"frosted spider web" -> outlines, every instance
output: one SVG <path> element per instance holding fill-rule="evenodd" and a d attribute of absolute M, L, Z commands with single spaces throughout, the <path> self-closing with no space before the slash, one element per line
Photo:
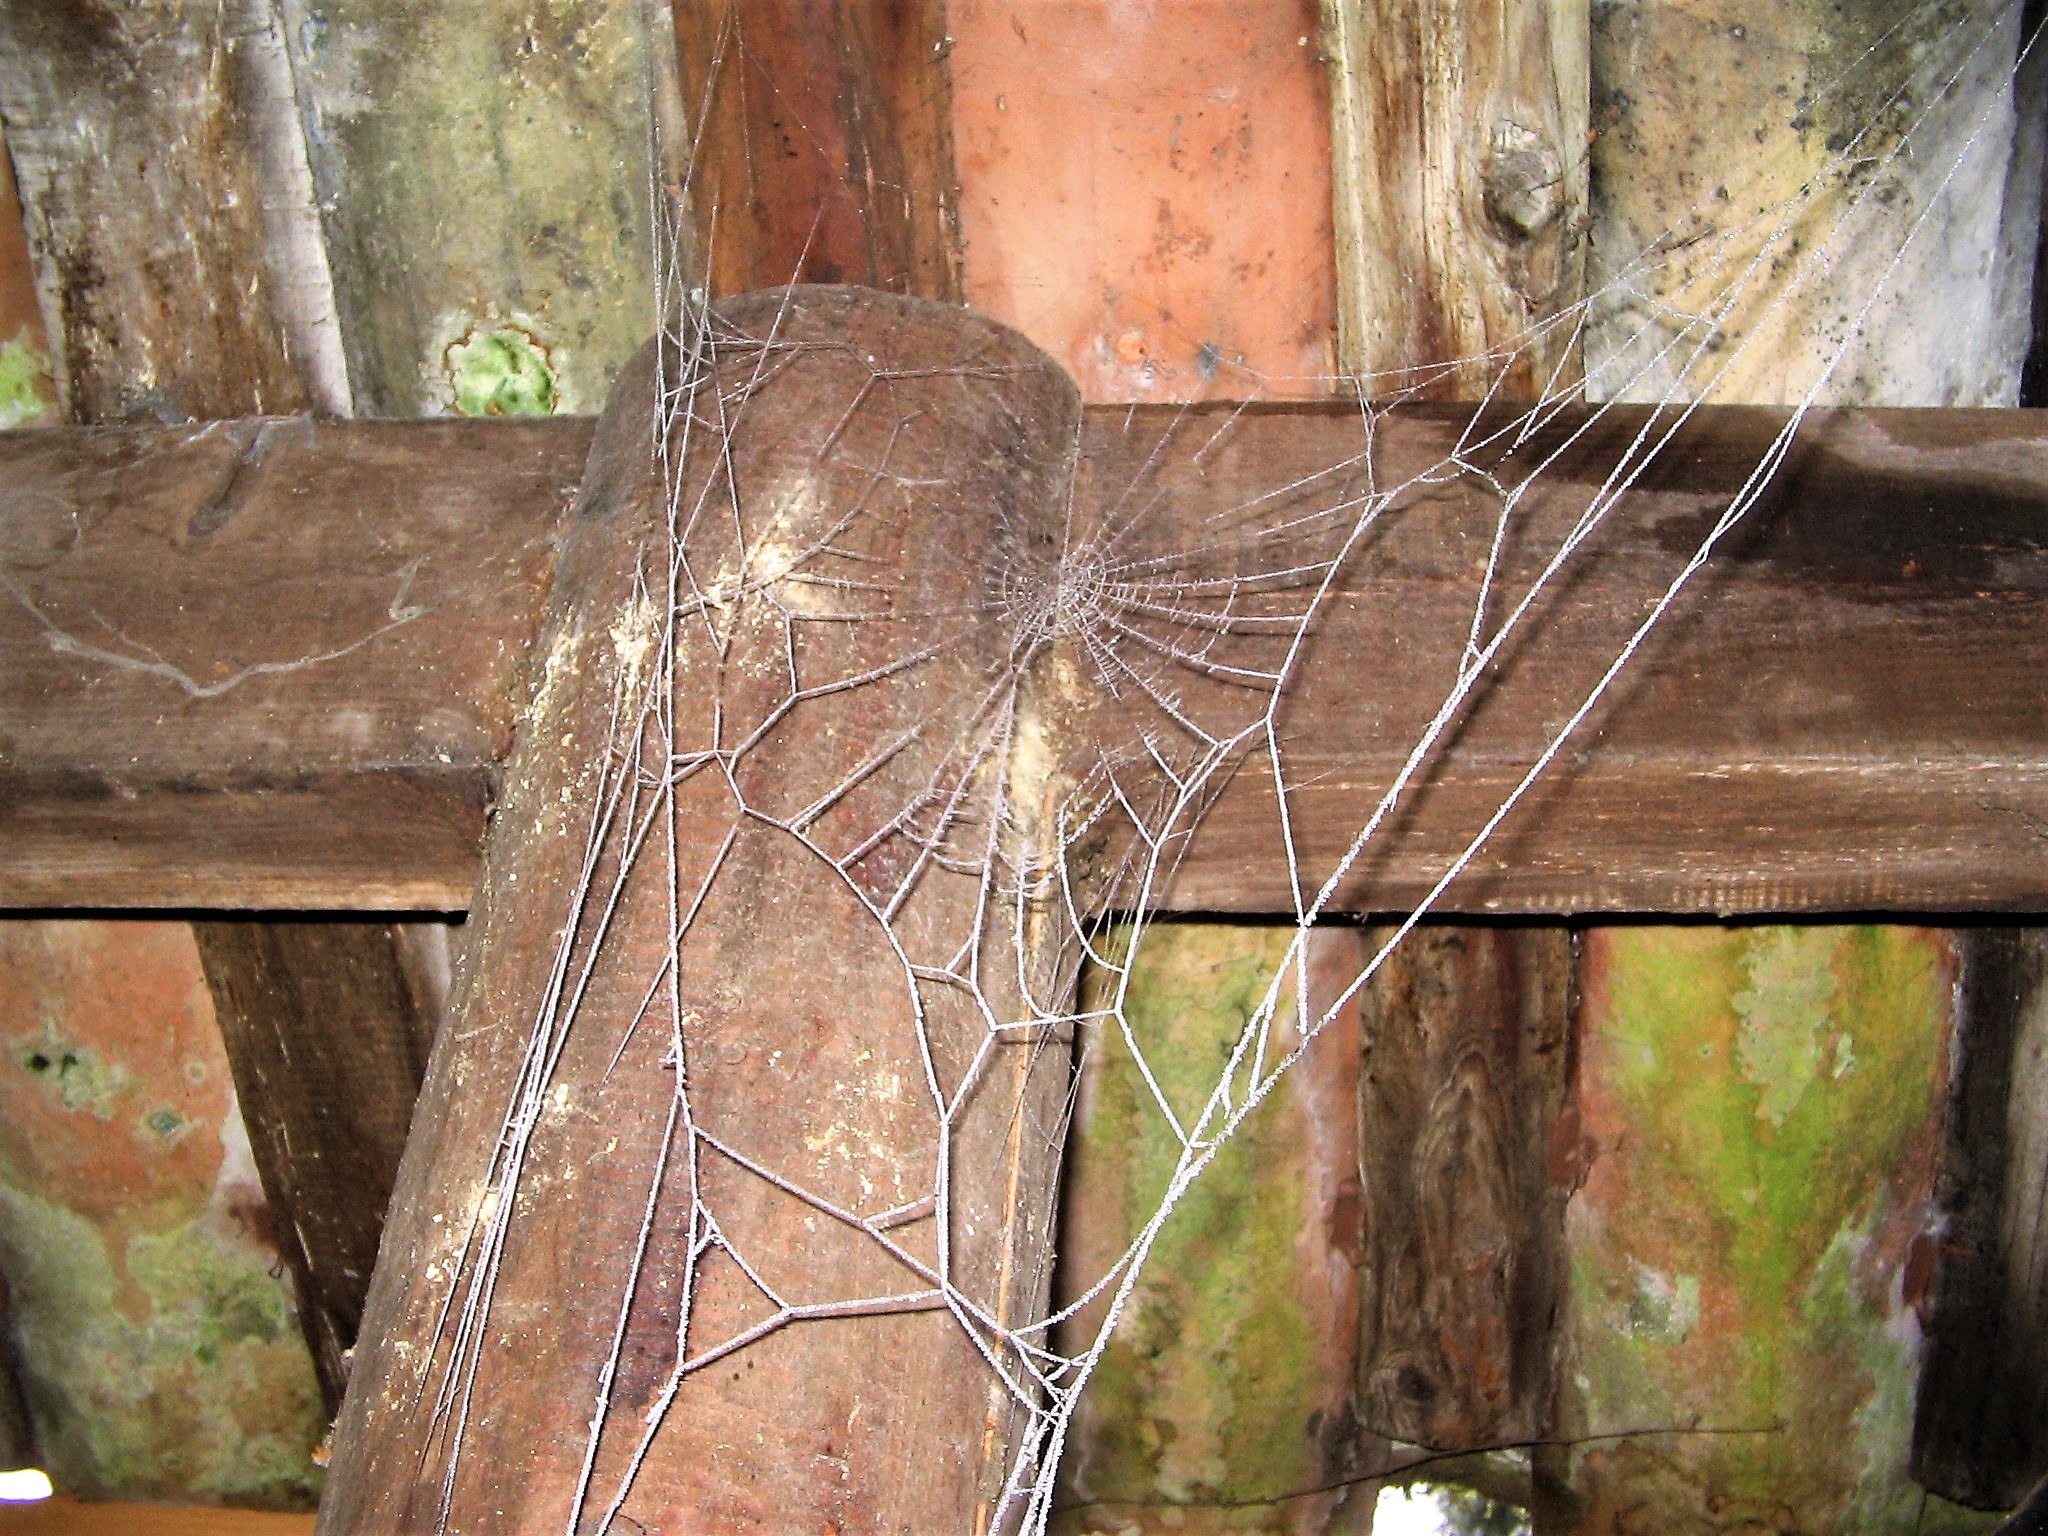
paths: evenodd
<path fill-rule="evenodd" d="M 2009 16 L 1958 28 L 1794 196 L 1748 197 L 1739 175 L 1585 299 L 1484 356 L 1343 383 L 1355 404 L 1347 449 L 1318 471 L 1215 510 L 1197 526 L 1161 525 L 1163 466 L 1227 453 L 1254 405 L 1131 415 L 1124 483 L 1067 501 L 1048 540 L 1007 518 L 964 604 L 929 607 L 915 554 L 867 535 L 941 495 L 927 473 L 948 460 L 948 413 L 996 415 L 1032 370 L 973 330 L 961 356 L 900 367 L 805 330 L 801 289 L 730 314 L 686 287 L 676 240 L 664 242 L 653 457 L 663 509 L 617 631 L 605 754 L 565 814 L 583 842 L 580 874 L 482 1200 L 443 1299 L 434 1408 L 447 1436 L 443 1509 L 457 1490 L 501 1265 L 516 1238 L 531 1153 L 559 1104 L 557 1074 L 635 884 L 660 893 L 662 945 L 631 987 L 641 1000 L 604 1052 L 670 1083 L 632 1250 L 614 1256 L 611 1349 L 576 1390 L 590 1406 L 568 1532 L 632 1528 L 640 1474 L 692 1425 L 679 1407 L 694 1385 L 774 1336 L 935 1313 L 971 1347 L 1008 1419 L 988 1528 L 1045 1531 L 1075 1409 L 1180 1199 L 1544 777 L 1789 457 L 1801 425 L 1886 295 L 1881 281 L 1823 347 L 1825 363 L 1745 479 L 1689 550 L 1644 582 L 1639 615 L 1412 907 L 1346 983 L 1310 994 L 1307 941 L 1387 841 L 1484 695 L 1631 505 L 1630 496 L 1771 317 L 1829 272 L 1851 242 L 1883 240 L 1896 274 L 1940 193 L 1902 229 L 1887 223 L 1886 178 L 1957 105 Z M 863 1172 L 842 1147 L 804 1163 L 718 1083 L 748 1046 L 707 1030 L 695 944 L 743 855 L 793 890 L 811 881 L 873 946 L 860 978 L 893 977 L 894 994 L 850 997 L 839 1029 L 907 1071 L 892 1141 Z M 1345 585 L 1423 490 L 1456 481 L 1495 504 L 1462 649 L 1389 780 L 1358 805 L 1349 846 L 1311 863 L 1291 825 L 1304 723 L 1287 710 Z M 1125 1252 L 1053 1312 L 1039 1267 L 966 1228 L 967 1137 L 1021 1122 L 1050 1062 L 1061 1110 L 1076 1033 L 1120 1041 L 1176 1151 L 1162 1193 Z M 1219 794 L 1263 783 L 1293 898 L 1286 954 L 1195 1106 L 1176 1099 L 1127 1005 L 1136 953 Z M 1377 449 L 1390 420 L 1441 376 L 1478 366 L 1496 379 L 1616 309 L 1639 322 L 1584 388 L 1553 375 L 1533 404 L 1484 403 L 1436 462 L 1389 474 Z M 833 493 L 822 510 L 755 498 L 733 449 L 782 388 L 817 366 L 829 406 L 794 448 Z M 1654 404 L 1572 516 L 1531 526 L 1532 497 L 1610 406 L 1578 411 L 1587 397 Z M 770 1206 L 853 1241 L 868 1261 L 841 1292 L 762 1257 L 748 1225 Z M 927 694 L 821 783 L 784 771 L 796 741 L 858 729 L 860 701 L 885 687 Z M 1048 745 L 1060 697 L 1093 700 L 1069 747 Z M 655 1312 L 670 1342 L 652 1363 L 627 1348 Z M 1944 190 L 1991 118 L 1986 107 L 1951 154 Z M 821 1100 L 789 1109 L 829 1131 L 843 1106 Z M 1094 1320 L 1079 1348 L 1055 1349 L 1055 1329 Z M 626 1412 L 620 1382 L 635 1370 L 649 1390 Z M 1082 1007 L 1075 980 L 1084 962 L 1101 978 Z M 1674 307 L 1665 277 L 1682 265 L 1686 307 Z M 693 693 L 708 669 L 733 683 Z M 706 843 L 703 805 L 725 829 Z M 1845 67 L 1839 89 L 1883 49 Z"/>

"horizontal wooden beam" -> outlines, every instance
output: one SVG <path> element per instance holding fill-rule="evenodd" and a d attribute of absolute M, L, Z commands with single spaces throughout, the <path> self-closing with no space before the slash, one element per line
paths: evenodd
<path fill-rule="evenodd" d="M 298 418 L 152 430 L 66 429 L 0 434 L 0 906 L 453 910 L 466 907 L 493 784 L 523 698 L 525 660 L 548 577 L 556 527 L 579 482 L 593 424 L 585 418 L 520 422 L 316 423 Z"/>
<path fill-rule="evenodd" d="M 1546 774 L 1443 898 L 1443 910 L 1470 913 L 2048 910 L 2048 412 L 1871 410 L 1815 414 L 1758 504 L 1725 539 Z M 1487 623 L 1498 623 L 1652 418 L 1644 408 L 1562 420 L 1509 452 L 1466 447 L 1477 472 L 1414 488 L 1349 564 L 1281 720 L 1296 866 L 1310 891 L 1337 863 L 1454 680 L 1500 506 L 1486 479 L 1511 488 L 1539 462 L 1548 467 L 1514 515 Z M 1539 600 L 1456 726 L 1437 764 L 1339 886 L 1338 908 L 1397 911 L 1421 900 L 1583 700 L 1759 464 L 1786 417 L 1778 410 L 1732 407 L 1698 411 Z M 1103 493 L 1140 475 L 1186 528 L 1261 491 L 1264 521 L 1304 515 L 1340 488 L 1300 478 L 1358 445 L 1356 412 L 1299 406 L 1244 422 L 1208 452 L 1152 453 L 1142 435 L 1097 416 L 1089 464 Z M 1205 818 L 1170 897 L 1184 911 L 1286 912 L 1293 906 L 1269 776 L 1250 767 Z M 1376 434 L 1375 483 L 1397 486 L 1488 434 L 1455 406 L 1394 415 Z M 1174 430 L 1197 449 L 1207 435 L 1199 412 Z"/>
<path fill-rule="evenodd" d="M 0 907 L 451 909 L 466 907 L 496 776 L 527 688 L 526 665 L 561 519 L 582 473 L 589 421 L 395 423 L 244 422 L 190 428 L 0 434 Z M 1813 416 L 1767 495 L 1704 570 L 1564 754 L 1441 903 L 1465 911 L 2048 910 L 2048 412 L 1866 411 Z M 1487 622 L 1498 623 L 1647 419 L 1639 408 L 1565 417 L 1506 452 L 1455 407 L 1411 406 L 1364 424 L 1354 408 L 1274 406 L 1091 410 L 1084 431 L 1081 517 L 1114 521 L 1122 552 L 1195 575 L 1269 568 L 1275 543 L 1255 531 L 1302 518 L 1308 543 L 1343 522 L 1317 513 L 1419 474 L 1461 445 L 1474 473 L 1429 476 L 1352 552 L 1281 722 L 1298 873 L 1311 886 L 1333 867 L 1454 676 L 1498 517 L 1497 485 L 1549 464 L 1516 507 Z M 1394 831 L 1342 881 L 1339 907 L 1389 910 L 1417 899 L 1525 771 L 1766 451 L 1782 414 L 1724 407 L 1694 416 L 1504 649 L 1437 767 L 1394 814 Z M 1165 904 L 1176 909 L 1287 912 L 1294 903 L 1269 773 L 1243 770 L 1191 839 Z M 1281 612 L 1301 596 L 1280 590 L 1258 599 Z"/>
<path fill-rule="evenodd" d="M 311 1536 L 315 1523 L 314 1514 L 231 1509 L 194 1505 L 173 1505 L 85 1501 L 61 1495 L 38 1503 L 0 1506 L 0 1536 Z"/>

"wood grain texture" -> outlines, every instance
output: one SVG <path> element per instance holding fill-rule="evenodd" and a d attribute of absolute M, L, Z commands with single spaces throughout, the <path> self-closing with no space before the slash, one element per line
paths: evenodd
<path fill-rule="evenodd" d="M 244 47 L 230 8 L 154 3 L 125 7 L 89 7 L 26 0 L 0 7 L 0 104 L 27 214 L 30 243 L 65 406 L 73 421 L 198 420 L 302 409 L 310 400 L 287 337 L 266 253 L 265 184 L 249 126 L 256 79 L 254 50 Z"/>
<path fill-rule="evenodd" d="M 0 437 L 0 635 L 0 903 L 10 906 L 458 908 L 465 905 L 497 764 L 508 747 L 558 516 L 574 486 L 591 423 L 341 425 L 286 420 L 160 431 L 24 432 Z"/>
<path fill-rule="evenodd" d="M 698 0 L 674 7 L 684 111 L 697 149 L 688 174 L 712 291 L 721 296 L 792 282 L 852 283 L 946 302 L 961 299 L 958 181 L 953 165 L 951 77 L 944 6 L 937 0 L 881 5 L 862 0 Z"/>
<path fill-rule="evenodd" d="M 1936 1494 L 1981 1508 L 2013 1508 L 2048 1471 L 2048 1208 L 2041 1173 L 2048 1164 L 2048 930 L 1989 927 L 1964 931 L 1959 989 L 1958 1065 L 1945 1108 L 1943 1162 L 1935 1193 L 1942 1221 L 1920 1237 L 1906 1269 L 1906 1288 L 1927 1329 L 1928 1345 L 1919 1376 L 1911 1473 Z"/>
<path fill-rule="evenodd" d="M 998 1018 L 1028 1017 L 1016 988 L 1070 996 L 1073 968 L 1036 938 L 1011 946 L 999 925 L 977 937 L 979 878 L 935 859 L 878 926 L 875 892 L 921 864 L 921 832 L 899 807 L 919 803 L 1008 653 L 1001 633 L 961 622 L 988 578 L 992 549 L 1057 529 L 1079 408 L 1070 385 L 1015 336 L 963 311 L 849 290 L 770 294 L 726 312 L 743 333 L 771 327 L 794 357 L 774 370 L 719 453 L 692 454 L 682 504 L 735 484 L 745 500 L 702 520 L 690 537 L 702 571 L 742 569 L 761 519 L 801 549 L 812 538 L 861 579 L 863 624 L 790 625 L 813 587 L 778 587 L 779 576 L 721 600 L 722 666 L 680 666 L 662 700 L 675 734 L 635 724 L 617 745 L 606 724 L 669 618 L 644 600 L 643 576 L 666 562 L 663 494 L 650 459 L 651 362 L 601 426 L 541 644 L 549 660 L 494 834 L 451 1022 L 433 1056 L 363 1329 L 321 1530 L 562 1530 L 583 1506 L 577 1473 L 593 1416 L 606 1423 L 586 1514 L 605 1507 L 647 1425 L 679 1346 L 677 1287 L 694 1274 L 690 1350 L 707 1352 L 768 1314 L 727 1249 L 690 1268 L 694 1189 L 754 1274 L 793 1304 L 888 1296 L 927 1285 L 944 1221 L 952 1282 L 1008 1326 L 1042 1314 L 1067 1051 L 1058 1037 L 990 1044 L 982 1014 L 959 988 L 910 988 L 904 967 L 958 964 L 964 943 Z M 925 1307 L 816 1319 L 773 1331 L 686 1378 L 623 1507 L 621 1524 L 734 1530 L 984 1530 L 1002 1482 L 1015 1410 L 952 1315 Z M 490 1185 L 515 1092 L 540 1091 L 546 1103 L 526 1146 L 459 1462 L 435 1406 L 455 1333 L 440 1324 L 444 1299 L 474 1281 L 471 1213 Z M 619 852 L 623 825 L 600 837 L 596 893 L 576 898 L 603 773 L 675 775 L 673 862 Z M 932 1191 L 943 1140 L 948 1201 L 936 1217 L 911 1216 L 900 1235 L 927 1278 L 706 1141 L 666 1153 L 668 1137 L 701 1132 L 845 1210 L 908 1209 Z M 924 657 L 861 688 L 809 695 L 784 722 L 791 682 L 863 674 L 916 648 Z M 995 818 L 985 799 L 997 775 L 1031 772 L 1004 753 L 990 773 L 962 777 L 961 814 L 977 826 Z M 681 773 L 675 755 L 760 730 L 721 772 Z M 636 1031 L 651 985 L 671 965 L 683 1008 Z M 574 1018 L 548 1009 L 565 933 L 579 983 Z M 523 1076 L 531 1032 L 559 1044 L 538 1090 Z M 941 1131 L 919 1052 L 960 1103 Z M 1007 801 L 1028 839 L 1056 797 Z M 714 379 L 731 393 L 761 365 L 738 350 Z M 872 498 L 873 465 L 886 462 L 915 494 Z M 980 388 L 939 365 L 966 355 L 989 366 Z M 918 430 L 941 395 L 950 403 L 943 435 Z M 678 1070 L 687 1072 L 690 1118 L 677 1130 Z M 838 871 L 817 850 L 865 849 Z M 660 1217 L 636 1272 L 644 1212 Z M 869 390 L 870 357 L 899 382 Z"/>
<path fill-rule="evenodd" d="M 2023 414 L 1872 412 L 1815 417 L 1765 500 L 1705 570 L 1552 771 L 1444 896 L 1448 912 L 2028 909 L 2040 902 L 2044 716 L 2038 683 L 2044 545 Z M 1337 902 L 1354 910 L 1402 910 L 1425 893 L 1563 723 L 1757 459 L 1772 414 L 1731 410 L 1697 417 L 1528 632 L 1382 846 L 1343 880 Z M 1420 489 L 1348 571 L 1281 722 L 1289 748 L 1293 840 L 1309 890 L 1333 867 L 1449 684 L 1461 655 L 1493 515 L 1472 478 Z M 1358 427 L 1341 409 L 1248 413 L 1212 444 L 1224 412 L 1091 417 L 1083 496 L 1106 497 L 1137 485 L 1162 524 L 1294 484 L 1315 465 L 1340 466 Z M 1232 783 L 1195 837 L 1167 901 L 1179 910 L 1284 911 L 1292 907 L 1269 779 L 1250 773 Z M 1609 415 L 1548 470 L 1543 502 L 1516 514 L 1534 548 L 1548 547 L 1644 418 Z M 1466 416 L 1420 410 L 1382 425 L 1375 456 L 1383 482 L 1397 483 L 1449 452 Z M 1345 493 L 1342 470 L 1258 505 L 1263 519 L 1309 509 Z M 1533 548 L 1509 549 L 1507 591 L 1526 581 Z M 1185 451 L 1158 448 L 1169 429 Z"/>
<path fill-rule="evenodd" d="M 272 426 L 272 453 L 229 499 L 239 510 L 209 542 L 187 534 L 253 448 L 253 426 L 164 434 L 23 434 L 4 441 L 8 594 L 0 609 L 1 900 L 8 905 L 460 907 L 547 569 L 550 533 L 590 424 L 564 421 L 526 425 Z M 1557 769 L 1445 899 L 1445 911 L 2036 910 L 2048 901 L 2048 728 L 2036 680 L 2048 660 L 2041 416 L 2024 412 L 1900 412 L 1816 415 L 1777 485 Z M 1472 480 L 1431 489 L 1353 569 L 1315 644 L 1323 654 L 1290 707 L 1296 840 L 1311 871 L 1340 853 L 1456 664 L 1495 508 Z M 1485 703 L 1390 852 L 1343 889 L 1341 907 L 1390 911 L 1419 896 L 1494 803 L 1743 476 L 1782 417 L 1734 408 L 1701 413 L 1639 492 L 1608 549 L 1544 617 L 1545 641 Z M 1225 408 L 1090 412 L 1081 495 L 1116 498 L 1143 477 L 1153 538 L 1170 541 L 1217 511 L 1299 481 L 1292 506 L 1328 505 L 1360 471 L 1357 414 L 1333 406 L 1252 408 L 1217 439 Z M 1269 797 L 1247 776 L 1214 809 L 1165 900 L 1176 911 L 1291 909 Z M 1640 417 L 1617 412 L 1555 471 L 1521 516 L 1533 531 L 1568 517 Z M 1380 423 L 1376 451 L 1387 474 L 1428 462 L 1454 442 L 1467 414 L 1417 406 Z M 247 592 L 267 592 L 266 626 L 252 633 Z M 276 663 L 209 697 L 191 693 Z"/>
<path fill-rule="evenodd" d="M 1363 1426 L 1399 1440 L 1445 1448 L 1544 1441 L 1555 1433 L 1554 1338 L 1565 1281 L 1564 1192 L 1548 1176 L 1550 1144 L 1564 1112 L 1569 1074 L 1571 943 L 1564 929 L 1434 928 L 1411 936 L 1369 987 L 1359 1118 L 1366 1229 L 1361 1268 L 1356 1414 Z M 1325 0 L 1323 33 L 1331 83 L 1341 366 L 1364 397 L 1527 402 L 1575 387 L 1582 373 L 1576 326 L 1566 322 L 1583 296 L 1590 71 L 1588 6 L 1583 1 Z M 1526 1486 L 1490 1489 L 1527 1508 L 1535 1501 Z"/>
<path fill-rule="evenodd" d="M 1323 0 L 1323 31 L 1332 95 L 1340 366 L 1376 398 L 1416 387 L 1426 398 L 1479 399 L 1498 384 L 1506 399 L 1534 399 L 1558 371 L 1567 384 L 1578 371 L 1573 327 L 1531 341 L 1528 329 L 1565 311 L 1581 298 L 1587 201 L 1588 51 L 1589 6 L 1582 0 L 1524 0 L 1483 4 L 1454 0 Z M 1498 379 L 1508 349 L 1527 348 Z"/>
<path fill-rule="evenodd" d="M 1567 1189 L 1550 1177 L 1551 1151 L 1570 1079 L 1571 940 L 1563 927 L 1424 927 L 1404 940 L 1366 990 L 1359 1138 L 1366 1216 L 1359 1285 L 1366 1302 L 1359 1349 L 1357 1411 L 1360 1423 L 1395 1440 L 1443 1448 L 1526 1442 L 1551 1433 L 1554 1327 L 1562 1293 L 1562 1215 Z M 1361 963 L 1388 935 L 1367 929 Z"/>
<path fill-rule="evenodd" d="M 377 1251 L 384 1213 L 443 1002 L 416 958 L 418 936 L 389 924 L 275 920 L 266 922 L 199 922 L 193 927 L 280 1246 L 295 1272 L 302 1325 L 307 1329 L 330 1415 L 339 1405 Z"/>
<path fill-rule="evenodd" d="M 0 1536 L 311 1536 L 315 1520 L 312 1514 L 276 1513 L 202 1506 L 87 1501 L 61 1496 L 35 1504 L 0 1506 Z"/>

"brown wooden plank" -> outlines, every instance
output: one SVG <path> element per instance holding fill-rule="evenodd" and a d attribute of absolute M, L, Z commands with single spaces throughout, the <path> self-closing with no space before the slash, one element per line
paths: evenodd
<path fill-rule="evenodd" d="M 2031 414 L 1989 411 L 1845 413 L 1813 417 L 1775 486 L 1701 576 L 1552 773 L 1444 898 L 1449 912 L 2038 909 L 2048 868 L 2044 795 L 2044 528 Z M 1570 713 L 1754 464 L 1779 416 L 1762 411 L 1703 412 L 1666 453 L 1502 669 L 1393 838 L 1345 880 L 1337 905 L 1398 911 L 1421 897 Z M 1493 497 L 1469 477 L 1421 491 L 1354 560 L 1284 714 L 1296 849 L 1310 890 L 1336 861 L 1452 680 L 1495 520 Z M 1307 406 L 1246 415 L 1213 443 L 1225 412 L 1206 406 L 1172 420 L 1179 449 L 1157 447 L 1165 415 L 1091 415 L 1084 499 L 1148 507 L 1162 549 L 1198 516 L 1247 504 L 1265 520 L 1308 511 L 1366 487 L 1362 466 L 1274 497 L 1318 465 L 1339 465 L 1359 438 L 1355 414 Z M 1292 907 L 1268 776 L 1242 773 L 1199 830 L 1166 903 L 1183 910 L 1284 911 Z M 1517 516 L 1528 546 L 1508 552 L 1512 594 L 1646 417 L 1613 411 L 1557 463 Z M 1452 449 L 1464 415 L 1422 407 L 1379 424 L 1376 459 L 1381 483 L 1399 483 Z"/>
<path fill-rule="evenodd" d="M 299 1306 L 331 1414 L 340 1402 L 376 1255 L 384 1214 L 443 1000 L 414 955 L 420 938 L 437 924 L 402 925 L 274 920 L 267 922 L 199 922 L 193 928 L 280 1245 L 296 1273 Z"/>
<path fill-rule="evenodd" d="M 60 1495 L 47 1501 L 20 1505 L 0 1505 L 0 1536 L 311 1536 L 316 1518 L 312 1514 L 281 1513 L 202 1506 L 86 1501 Z"/>
<path fill-rule="evenodd" d="M 524 661 L 552 558 L 552 535 L 592 429 L 587 418 L 513 424 L 244 422 L 170 431 L 27 432 L 0 437 L 0 519 L 6 560 L 0 583 L 0 905 L 457 908 L 465 904 L 496 765 L 509 744 Z"/>
<path fill-rule="evenodd" d="M 1929 1340 L 1918 1381 L 1912 1475 L 1935 1493 L 1981 1508 L 2013 1508 L 2048 1471 L 2048 1204 L 2044 1204 L 2042 1170 L 2048 1159 L 2048 930 L 1989 927 L 1963 933 L 1958 1063 L 1949 1093 L 1939 1185 L 1940 1225 L 1924 1233 L 1907 1268 L 1907 1291 L 1922 1313 Z"/>
<path fill-rule="evenodd" d="M 7 589 L 0 598 L 0 904 L 447 908 L 462 902 L 547 565 L 550 533 L 590 424 L 560 419 L 520 425 L 271 426 L 260 457 L 249 425 L 152 434 L 29 433 L 2 439 Z M 1815 416 L 1772 495 L 1621 684 L 1615 704 L 1445 900 L 1450 911 L 2039 910 L 2048 900 L 2048 722 L 2036 682 L 2048 657 L 2042 416 L 2028 412 L 1878 412 Z M 1315 643 L 1320 648 L 1289 713 L 1297 842 L 1311 871 L 1341 851 L 1449 675 L 1494 511 L 1471 482 L 1435 488 L 1362 558 Z M 1420 818 L 1339 904 L 1388 910 L 1415 899 L 1527 763 L 1538 723 L 1556 721 L 1760 453 L 1780 417 L 1769 411 L 1703 411 L 1645 483 L 1608 548 L 1546 618 L 1547 640 L 1463 733 Z M 1248 409 L 1217 439 L 1226 408 L 1090 412 L 1084 493 L 1115 503 L 1142 480 L 1146 519 L 1129 537 L 1167 546 L 1215 512 L 1332 470 L 1253 513 L 1330 504 L 1357 476 L 1358 416 L 1335 406 Z M 1245 774 L 1212 812 L 1165 901 L 1178 910 L 1288 911 L 1269 796 Z M 1642 418 L 1616 409 L 1520 514 L 1529 528 L 1554 527 Z M 1444 451 L 1465 414 L 1415 406 L 1378 424 L 1381 473 L 1398 476 Z M 280 665 L 203 698 L 156 666 L 151 649 L 205 690 L 252 666 Z"/>
<path fill-rule="evenodd" d="M 793 282 L 847 282 L 940 300 L 959 300 L 961 285 L 946 18 L 939 0 L 877 5 L 861 0 L 706 0 L 674 7 L 683 99 L 696 152 L 689 174 L 713 291 L 722 295 Z"/>

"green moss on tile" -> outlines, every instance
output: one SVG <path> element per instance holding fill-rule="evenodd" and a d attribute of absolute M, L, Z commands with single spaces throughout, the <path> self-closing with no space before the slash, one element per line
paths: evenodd
<path fill-rule="evenodd" d="M 444 349 L 444 364 L 456 411 L 467 416 L 525 416 L 553 414 L 558 404 L 557 375 L 547 348 L 530 333 L 512 324 L 490 329 L 473 329 Z"/>
<path fill-rule="evenodd" d="M 198 1494 L 275 1507 L 309 1508 L 322 1483 L 311 1456 L 325 1427 L 318 1387 L 286 1293 L 256 1250 L 205 1217 L 130 1236 L 117 1254 L 99 1226 L 29 1191 L 0 1182 L 0 1263 L 8 1277 L 16 1326 L 36 1341 L 23 1360 L 23 1382 L 50 1470 L 60 1485 L 93 1496 L 179 1498 Z"/>
<path fill-rule="evenodd" d="M 1832 929 L 1777 928 L 1764 933 L 1750 945 L 1743 964 L 1750 984 L 1734 996 L 1733 1007 L 1742 1021 L 1734 1046 L 1737 1068 L 1760 1092 L 1757 1113 L 1776 1125 L 1782 1125 L 1819 1071 L 1823 1035 L 1838 985 L 1828 959 L 1835 941 Z"/>
<path fill-rule="evenodd" d="M 23 333 L 0 344 L 0 430 L 49 424 L 55 422 L 54 392 L 49 357 Z"/>
<path fill-rule="evenodd" d="M 1162 1230 L 1139 1285 L 1089 1388 L 1087 1482 L 1091 1496 L 1144 1502 L 1231 1503 L 1312 1485 L 1317 1478 L 1317 1426 L 1303 1421 L 1304 1406 L 1318 1400 L 1316 1332 L 1297 1292 L 1293 1268 L 1301 1219 L 1300 1154 L 1285 1118 L 1255 1114 L 1182 1199 Z M 1132 1035 L 1183 1128 L 1192 1127 L 1283 956 L 1290 935 L 1284 930 L 1161 925 L 1150 929 L 1136 959 L 1127 1010 Z M 1134 1237 L 1168 1186 L 1181 1146 L 1118 1030 L 1095 1031 L 1094 1100 L 1074 1155 L 1091 1196 L 1121 1205 L 1124 1241 Z M 1096 976 L 1090 1006 L 1102 1006 L 1109 978 Z"/>
<path fill-rule="evenodd" d="M 1737 1432 L 1632 1449 L 1725 1509 L 1724 1530 L 1747 1518 L 1817 1530 L 1909 1530 L 1921 1497 L 1905 1476 L 1912 1384 L 1910 1324 L 1895 1315 L 1896 1273 L 1921 1189 L 1948 1026 L 1948 981 L 1941 939 L 1920 930 L 1867 926 L 1602 930 L 1597 936 L 1585 1036 L 1583 1101 L 1602 1159 L 1571 1213 L 1573 1336 L 1578 1428 L 1594 1432 L 1633 1425 L 1697 1423 Z"/>

